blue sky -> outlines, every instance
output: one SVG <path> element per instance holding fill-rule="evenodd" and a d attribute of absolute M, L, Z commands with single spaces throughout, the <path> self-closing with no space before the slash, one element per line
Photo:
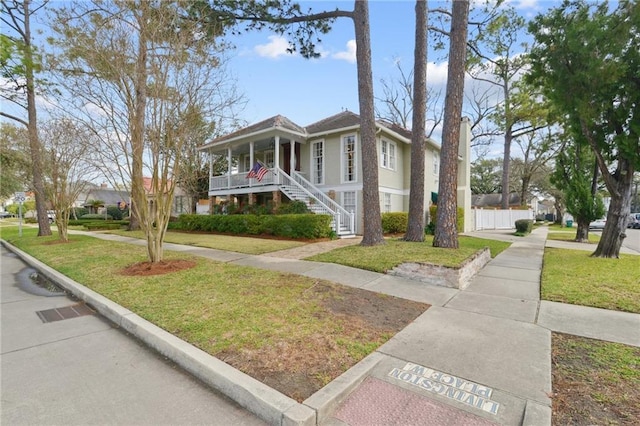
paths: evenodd
<path fill-rule="evenodd" d="M 355 55 L 355 37 L 352 20 L 340 17 L 333 25 L 333 30 L 322 38 L 321 59 L 307 60 L 298 55 L 286 54 L 287 43 L 285 39 L 267 31 L 247 33 L 233 39 L 237 49 L 231 52 L 230 70 L 237 79 L 240 90 L 244 93 L 249 102 L 240 116 L 251 124 L 279 113 L 304 126 L 339 112 L 344 109 L 358 112 L 358 100 Z M 398 78 L 395 60 L 400 60 L 403 68 L 407 73 L 413 66 L 414 26 L 414 1 L 403 0 L 397 1 L 372 0 L 369 5 L 372 49 L 372 62 L 375 96 L 382 96 L 378 83 L 381 78 L 392 81 Z M 428 73 L 428 86 L 442 88 L 446 82 L 446 52 L 434 52 L 430 50 Z M 530 17 L 560 2 L 557 1 L 512 0 L 512 4 L 526 17 Z M 353 1 L 332 1 L 301 2 L 304 10 L 311 7 L 314 11 L 340 9 L 353 10 Z M 437 2 L 431 1 L 428 6 L 437 7 Z"/>

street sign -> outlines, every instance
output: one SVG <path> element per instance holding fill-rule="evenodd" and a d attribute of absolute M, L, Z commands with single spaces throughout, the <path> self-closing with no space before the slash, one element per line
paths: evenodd
<path fill-rule="evenodd" d="M 26 195 L 25 192 L 16 192 L 14 196 L 15 201 L 19 203 L 23 203 L 26 199 Z"/>

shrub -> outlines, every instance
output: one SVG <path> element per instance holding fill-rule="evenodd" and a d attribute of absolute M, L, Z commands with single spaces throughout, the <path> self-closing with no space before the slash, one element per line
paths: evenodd
<path fill-rule="evenodd" d="M 82 219 L 88 220 L 86 219 L 95 220 L 112 220 L 113 218 L 107 214 L 105 219 L 105 215 L 103 214 L 86 214 L 79 218 Z"/>
<path fill-rule="evenodd" d="M 75 207 L 71 209 L 69 217 L 72 218 L 79 218 L 89 213 L 89 212 L 86 208 L 82 207 Z"/>
<path fill-rule="evenodd" d="M 126 216 L 128 216 L 128 210 L 121 210 L 117 207 L 113 206 L 109 207 L 107 207 L 107 212 L 108 216 L 110 216 L 115 220 L 121 220 Z"/>
<path fill-rule="evenodd" d="M 298 214 L 282 215 L 188 215 L 180 215 L 178 222 L 170 224 L 172 229 L 191 231 L 226 233 L 240 235 L 270 235 L 291 238 L 301 238 L 310 239 L 331 237 L 332 233 L 331 224 L 332 218 L 328 215 L 318 215 L 312 214 L 302 215 Z"/>
<path fill-rule="evenodd" d="M 408 221 L 408 213 L 404 212 L 393 212 L 389 213 L 382 213 L 382 228 L 384 233 L 406 233 L 407 229 Z"/>
<path fill-rule="evenodd" d="M 295 200 L 297 201 L 292 201 L 287 203 L 283 203 L 279 205 L 278 209 L 276 210 L 276 214 L 280 215 L 297 214 L 309 214 L 310 211 L 305 203 L 301 201 Z"/>
<path fill-rule="evenodd" d="M 517 235 L 524 235 L 528 234 L 532 231 L 533 225 L 533 220 L 527 219 L 520 219 L 515 222 L 516 232 Z"/>
<path fill-rule="evenodd" d="M 433 234 L 435 230 L 437 213 L 437 205 L 432 205 L 429 209 L 429 213 L 430 221 L 428 225 L 426 226 L 425 231 L 428 234 L 434 235 Z M 461 207 L 457 207 L 456 222 L 457 232 L 461 234 L 464 230 L 464 209 Z"/>
<path fill-rule="evenodd" d="M 123 225 L 122 221 L 117 221 L 112 222 L 106 221 L 98 221 L 96 222 L 87 222 L 83 224 L 86 229 L 91 231 L 96 230 L 112 230 L 121 229 Z"/>

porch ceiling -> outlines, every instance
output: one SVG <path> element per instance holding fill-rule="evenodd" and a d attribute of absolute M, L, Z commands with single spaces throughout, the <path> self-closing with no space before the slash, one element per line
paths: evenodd
<path fill-rule="evenodd" d="M 249 139 L 244 141 L 237 141 L 215 147 L 210 149 L 213 154 L 226 155 L 229 147 L 231 148 L 232 154 L 234 156 L 245 154 L 249 154 L 250 150 L 250 143 Z M 268 137 L 261 139 L 253 140 L 254 144 L 254 152 L 259 152 L 273 149 L 274 147 L 275 137 Z M 280 139 L 280 145 L 286 144 L 291 142 L 291 139 L 285 138 L 281 136 Z"/>

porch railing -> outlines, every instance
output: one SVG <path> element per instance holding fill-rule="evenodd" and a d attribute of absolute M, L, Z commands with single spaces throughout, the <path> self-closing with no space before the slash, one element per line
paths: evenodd
<path fill-rule="evenodd" d="M 273 167 L 259 182 L 255 179 L 247 179 L 248 172 L 238 173 L 230 175 L 215 176 L 210 178 L 210 190 L 240 189 L 244 188 L 261 187 L 269 185 L 278 185 L 279 189 L 291 199 L 304 201 L 310 209 L 316 213 L 330 214 L 333 218 L 335 231 L 339 235 L 350 235 L 355 234 L 355 215 L 345 209 L 306 179 L 299 173 L 294 171 L 291 176 L 278 167 Z"/>
<path fill-rule="evenodd" d="M 258 181 L 255 179 L 247 179 L 248 172 L 246 172 L 228 175 L 215 176 L 210 178 L 210 184 L 209 189 L 214 190 L 231 189 L 253 187 L 273 184 L 277 182 L 277 178 L 274 173 L 274 169 L 270 168 L 268 173 L 263 177 L 262 181 Z"/>

